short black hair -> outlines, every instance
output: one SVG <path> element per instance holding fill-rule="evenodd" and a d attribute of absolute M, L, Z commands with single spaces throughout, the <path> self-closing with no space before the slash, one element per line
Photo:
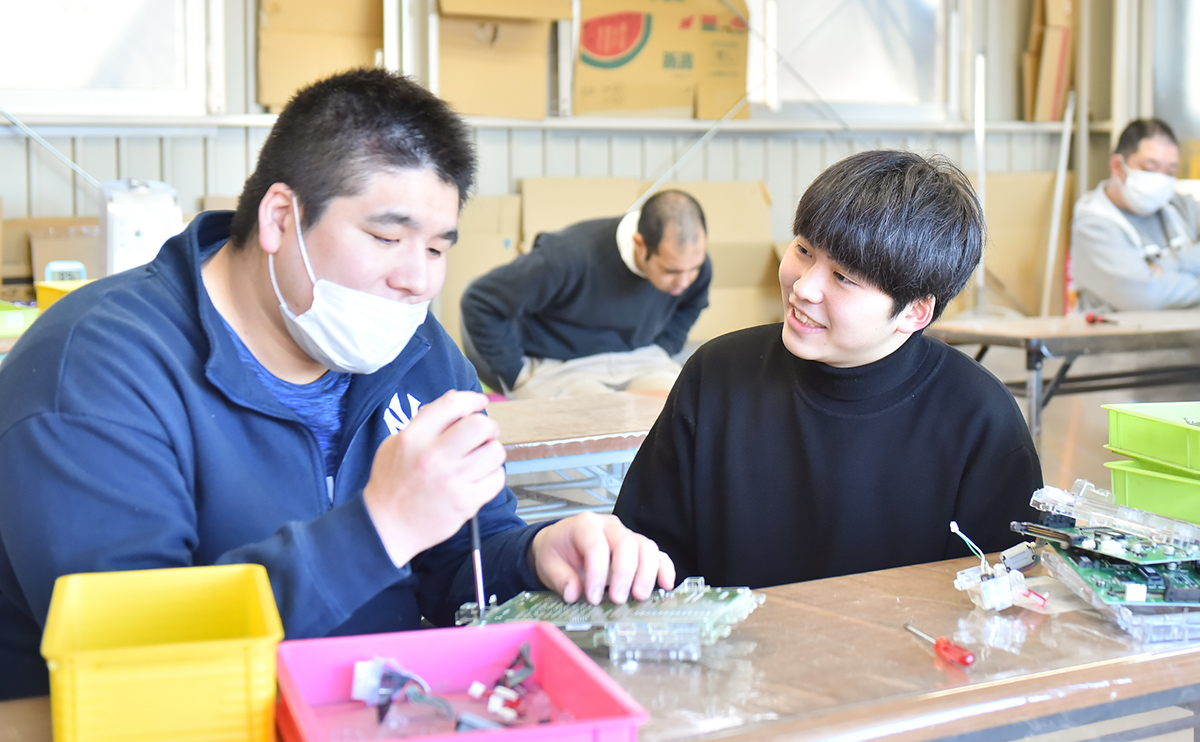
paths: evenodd
<path fill-rule="evenodd" d="M 981 258 L 986 232 L 982 208 L 966 175 L 946 158 L 888 149 L 860 152 L 834 164 L 819 175 L 801 197 L 795 215 L 792 232 L 822 250 L 857 279 L 878 288 L 893 299 L 893 318 L 916 299 L 932 296 L 935 300 L 934 320 L 965 285 Z"/>
<path fill-rule="evenodd" d="M 406 77 L 378 68 L 359 68 L 333 75 L 298 91 L 283 109 L 261 149 L 256 168 L 244 185 L 232 222 L 231 241 L 240 248 L 257 232 L 259 203 L 274 183 L 288 184 L 304 207 L 302 225 L 305 229 L 318 221 L 332 198 L 359 194 L 373 174 L 390 169 L 431 168 L 443 182 L 457 187 L 460 209 L 473 183 L 477 161 L 468 127 L 442 100 Z"/>
<path fill-rule="evenodd" d="M 1157 118 L 1147 118 L 1145 119 L 1137 119 L 1128 124 L 1119 136 L 1114 153 L 1126 157 L 1136 153 L 1142 140 L 1161 136 L 1166 138 L 1178 147 L 1179 143 L 1171 127 L 1165 122 Z"/>
<path fill-rule="evenodd" d="M 637 227 L 645 243 L 647 250 L 647 258 L 656 254 L 667 224 L 674 223 L 678 231 L 679 241 L 684 244 L 694 243 L 706 229 L 706 223 L 703 211 L 696 199 L 686 192 L 670 189 L 656 192 L 643 204 Z"/>

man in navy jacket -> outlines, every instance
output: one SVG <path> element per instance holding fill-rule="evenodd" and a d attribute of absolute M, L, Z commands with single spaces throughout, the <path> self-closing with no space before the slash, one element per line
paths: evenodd
<path fill-rule="evenodd" d="M 356 70 L 303 89 L 279 116 L 235 211 L 203 213 L 147 265 L 91 283 L 61 300 L 24 334 L 0 369 L 0 699 L 47 693 L 49 684 L 38 647 L 55 578 L 68 573 L 247 562 L 266 565 L 288 638 L 417 628 L 422 616 L 442 625 L 451 621 L 455 607 L 474 598 L 467 520 L 479 512 L 486 585 L 501 598 L 546 585 L 572 600 L 646 598 L 655 585 L 672 586 L 674 567 L 652 542 L 627 530 L 613 517 L 592 515 L 528 527 L 515 514 L 515 496 L 504 486 L 503 451 L 473 370 L 425 307 L 444 282 L 445 254 L 455 243 L 458 213 L 475 175 L 467 128 L 442 102 L 412 82 L 381 70 Z"/>

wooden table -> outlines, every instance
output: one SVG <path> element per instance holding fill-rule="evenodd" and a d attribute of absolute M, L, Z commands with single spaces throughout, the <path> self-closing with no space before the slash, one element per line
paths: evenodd
<path fill-rule="evenodd" d="M 1147 312 L 1130 312 L 1105 315 L 1112 321 L 1089 324 L 1081 314 L 1058 317 L 949 319 L 939 321 L 925 332 L 930 336 L 951 344 L 980 345 L 979 360 L 991 345 L 1023 348 L 1026 355 L 1026 381 L 1008 384 L 1015 394 L 1026 397 L 1028 421 L 1035 443 L 1040 442 L 1042 410 L 1054 395 L 1180 383 L 1200 380 L 1200 366 L 1190 365 L 1091 375 L 1069 375 L 1072 364 L 1079 356 L 1086 355 L 1200 347 L 1200 310 L 1164 310 Z M 1043 362 L 1052 356 L 1065 359 L 1054 377 L 1048 382 L 1043 379 Z"/>
<path fill-rule="evenodd" d="M 700 663 L 642 663 L 632 672 L 609 664 L 606 655 L 595 655 L 602 665 L 652 713 L 639 733 L 641 742 L 688 738 L 731 740 L 930 740 L 951 737 L 968 740 L 1008 740 L 1159 709 L 1157 726 L 1120 738 L 1140 739 L 1200 724 L 1187 705 L 1200 698 L 1200 646 L 1168 651 L 1142 651 L 1128 636 L 1079 603 L 1058 582 L 1042 578 L 1053 589 L 1048 607 L 1076 605 L 1081 609 L 1047 616 L 1013 607 L 998 614 L 975 609 L 966 594 L 953 589 L 954 573 L 979 561 L 963 559 L 765 589 L 766 602 L 725 640 L 705 649 Z M 969 669 L 939 666 L 927 646 L 902 628 L 907 621 L 933 636 L 950 635 L 978 655 Z"/>
<path fill-rule="evenodd" d="M 519 400 L 491 403 L 487 412 L 500 425 L 500 436 L 508 455 L 506 468 L 509 475 L 546 473 L 519 487 L 518 494 L 533 502 L 519 507 L 517 512 L 527 519 L 560 517 L 588 510 L 600 511 L 611 510 L 625 471 L 665 403 L 661 396 L 616 392 L 604 394 L 546 400 Z M 593 505 L 585 505 L 553 495 L 567 489 L 584 490 L 598 501 Z"/>
<path fill-rule="evenodd" d="M 612 665 L 604 654 L 595 653 L 598 662 L 649 710 L 652 718 L 640 729 L 640 742 L 664 742 L 675 739 L 730 740 L 862 740 L 883 737 L 907 742 L 951 738 L 972 742 L 1008 740 L 1156 710 L 1154 720 L 1120 739 L 1141 739 L 1198 725 L 1192 707 L 1200 696 L 1200 646 L 1162 651 L 1140 650 L 1125 634 L 1090 610 L 1071 610 L 1048 616 L 1015 608 L 999 613 L 979 611 L 952 584 L 955 572 L 977 561 L 963 559 L 765 589 L 766 603 L 722 641 L 705 649 L 700 662 L 643 662 L 633 668 Z M 49 707 L 46 698 L 0 703 L 0 741 L 49 742 Z M 950 635 L 978 655 L 975 664 L 965 670 L 938 665 L 927 646 L 901 628 L 906 621 L 935 636 Z M 1050 607 L 1070 608 L 1069 594 L 1038 586 L 1050 594 Z"/>

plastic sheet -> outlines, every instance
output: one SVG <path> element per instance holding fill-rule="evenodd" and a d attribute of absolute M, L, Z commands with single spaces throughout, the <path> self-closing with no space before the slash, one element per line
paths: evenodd
<path fill-rule="evenodd" d="M 980 610 L 952 586 L 957 571 L 978 560 L 965 559 L 764 589 L 767 601 L 727 638 L 705 649 L 699 663 L 611 663 L 601 650 L 591 655 L 652 714 L 638 734 L 643 742 L 681 739 L 720 732 L 720 738 L 795 739 L 867 739 L 899 733 L 906 739 L 929 739 L 998 727 L 1011 727 L 1001 736 L 1012 739 L 1171 705 L 1173 698 L 1200 697 L 1200 646 L 1172 651 L 1147 650 L 1114 623 L 1102 617 L 1036 566 L 1027 577 L 1050 597 L 1044 610 L 1013 608 L 998 612 Z M 931 649 L 902 628 L 907 622 L 934 636 L 946 636 L 976 653 L 977 661 L 966 669 L 936 661 Z M 1191 726 L 1191 714 L 1177 714 L 1176 726 Z"/>

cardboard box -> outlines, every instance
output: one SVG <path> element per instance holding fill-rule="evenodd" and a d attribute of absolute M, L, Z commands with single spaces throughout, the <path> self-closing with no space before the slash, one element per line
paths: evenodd
<path fill-rule="evenodd" d="M 1071 80 L 1073 64 L 1072 31 L 1071 27 L 1047 26 L 1039 66 L 1037 92 L 1035 106 L 1034 120 L 1041 122 L 1062 120 L 1068 92 L 1071 87 Z"/>
<path fill-rule="evenodd" d="M 539 120 L 546 118 L 549 95 L 550 43 L 551 23 L 555 20 L 572 18 L 571 0 L 508 0 L 504 2 L 489 0 L 440 0 L 438 27 L 438 94 L 460 114 L 493 116 Z"/>
<path fill-rule="evenodd" d="M 343 0 L 334 4 L 320 0 L 263 0 L 260 7 L 258 29 L 258 102 L 277 113 L 298 88 L 338 71 L 359 66 L 375 66 L 377 54 L 381 54 L 383 29 L 382 4 L 376 0 Z"/>
<path fill-rule="evenodd" d="M 584 220 L 617 216 L 627 212 L 650 184 L 636 178 L 584 178 L 550 177 L 546 178 L 526 178 L 521 181 L 521 252 L 528 252 L 538 233 L 558 230 Z"/>
<path fill-rule="evenodd" d="M 108 275 L 104 241 L 98 225 L 81 225 L 77 226 L 58 226 L 32 231 L 30 237 L 34 281 L 57 280 L 64 276 L 46 276 L 46 266 L 53 261 L 68 261 L 83 264 L 84 275 L 71 275 L 73 279 L 95 279 Z"/>
<path fill-rule="evenodd" d="M 984 256 L 986 272 L 986 298 L 989 305 L 1008 307 L 1026 316 L 1040 315 L 1055 181 L 1055 172 L 1025 172 L 1020 173 L 988 173 L 985 211 L 988 233 Z M 1068 172 L 1063 195 L 1062 214 L 1049 309 L 1052 315 L 1064 314 L 1065 266 L 1069 249 L 1074 177 Z M 946 316 L 953 316 L 976 306 L 973 280 L 945 312 Z"/>
<path fill-rule="evenodd" d="M 202 211 L 223 210 L 236 210 L 237 202 L 239 197 L 236 195 L 232 196 L 210 195 L 202 196 Z"/>
<path fill-rule="evenodd" d="M 722 0 L 582 0 L 579 54 L 574 67 L 573 111 L 577 115 L 610 115 L 721 118 L 745 96 L 748 46 L 747 8 L 743 0 L 731 0 L 739 12 L 735 12 Z M 744 107 L 734 118 L 748 118 L 750 112 Z"/>
<path fill-rule="evenodd" d="M 1074 0 L 1044 0 L 1045 26 L 1071 27 L 1074 21 L 1075 5 Z"/>
<path fill-rule="evenodd" d="M 30 232 L 47 229 L 99 224 L 97 217 L 40 217 L 32 218 L 9 219 L 3 221 L 2 238 L 3 277 L 6 283 L 18 282 L 30 284 L 35 277 L 31 254 Z M 39 281 L 44 277 L 37 275 Z"/>
<path fill-rule="evenodd" d="M 1022 53 L 1022 120 L 1030 122 L 1034 121 L 1036 107 L 1038 75 L 1040 59 L 1040 52 L 1033 52 L 1027 51 Z"/>
<path fill-rule="evenodd" d="M 27 303 L 34 302 L 36 295 L 35 287 L 29 282 L 23 283 L 7 283 L 0 286 L 0 301 Z"/>
<path fill-rule="evenodd" d="M 708 251 L 712 259 L 714 275 L 709 294 L 710 307 L 703 312 L 689 335 L 692 340 L 705 340 L 737 329 L 780 320 L 783 313 L 777 276 L 778 261 L 770 226 L 770 198 L 764 183 L 739 181 L 725 182 L 703 181 L 667 183 L 662 187 L 684 190 L 697 199 L 704 211 L 708 230 Z M 522 181 L 522 244 L 529 245 L 538 232 L 556 230 L 585 219 L 617 216 L 625 212 L 652 183 L 635 179 L 609 178 L 574 179 L 562 178 L 533 178 Z"/>
<path fill-rule="evenodd" d="M 473 197 L 464 207 L 458 223 L 459 241 L 448 253 L 445 281 L 440 296 L 439 321 L 454 340 L 461 346 L 460 299 L 467 285 L 476 278 L 499 266 L 509 262 L 518 255 L 520 212 L 520 196 L 510 195 L 493 197 Z"/>
<path fill-rule="evenodd" d="M 1200 179 L 1200 139 L 1180 140 L 1181 166 L 1179 174 L 1179 178 Z"/>

